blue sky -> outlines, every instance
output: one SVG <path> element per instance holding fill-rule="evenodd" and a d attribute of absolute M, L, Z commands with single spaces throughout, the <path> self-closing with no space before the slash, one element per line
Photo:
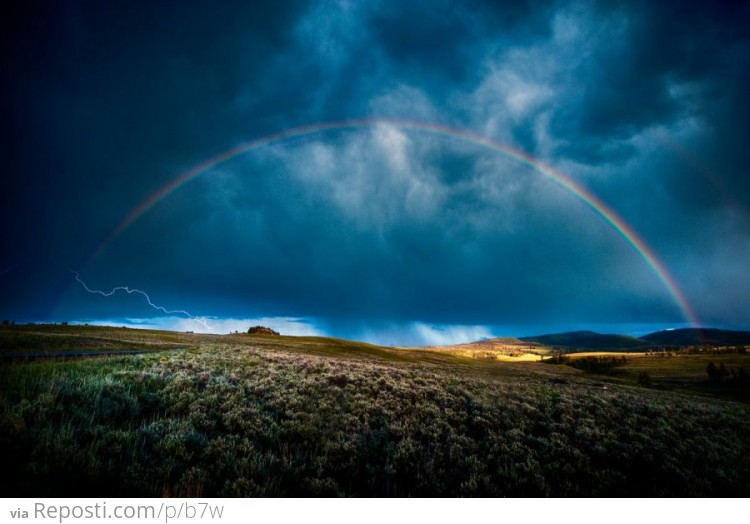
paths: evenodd
<path fill-rule="evenodd" d="M 747 3 L 669 2 L 221 2 L 29 2 L 11 4 L 1 38 L 4 70 L 2 233 L 0 264 L 0 317 L 25 321 L 149 322 L 178 330 L 191 327 L 149 306 L 140 296 L 117 293 L 109 297 L 87 293 L 67 269 L 74 269 L 93 290 L 127 286 L 147 291 L 155 304 L 212 321 L 217 330 L 235 330 L 258 318 L 298 334 L 328 334 L 395 344 L 454 342 L 495 335 L 519 335 L 582 328 L 635 333 L 686 323 L 682 309 L 642 257 L 604 220 L 549 178 L 482 145 L 386 123 L 355 129 L 332 129 L 278 141 L 210 169 L 165 197 L 102 248 L 119 222 L 160 188 L 193 167 L 237 145 L 295 127 L 360 118 L 414 121 L 468 131 L 528 155 L 564 174 L 612 208 L 662 262 L 703 325 L 750 329 L 750 175 L 748 169 L 750 134 L 750 10 Z"/>

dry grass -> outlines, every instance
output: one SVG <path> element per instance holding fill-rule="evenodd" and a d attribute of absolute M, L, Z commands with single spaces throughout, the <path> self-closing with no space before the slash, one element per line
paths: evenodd
<path fill-rule="evenodd" d="M 552 353 L 549 348 L 533 343 L 525 342 L 515 338 L 505 337 L 485 340 L 471 343 L 446 346 L 431 346 L 420 349 L 424 350 L 478 359 L 503 361 L 508 362 L 538 362 Z"/>

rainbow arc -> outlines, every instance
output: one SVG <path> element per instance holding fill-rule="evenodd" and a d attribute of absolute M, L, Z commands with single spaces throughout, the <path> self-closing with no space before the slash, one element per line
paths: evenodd
<path fill-rule="evenodd" d="M 423 132 L 469 143 L 489 149 L 526 167 L 554 181 L 557 185 L 577 198 L 612 227 L 639 255 L 658 278 L 680 309 L 687 322 L 694 327 L 699 325 L 697 317 L 685 296 L 668 270 L 649 246 L 617 213 L 589 190 L 563 173 L 519 150 L 470 131 L 433 123 L 378 118 L 323 122 L 288 129 L 243 143 L 222 152 L 194 166 L 160 187 L 130 211 L 117 225 L 111 233 L 95 251 L 89 261 L 93 260 L 104 248 L 142 216 L 173 192 L 192 180 L 237 157 L 284 140 L 335 131 L 390 126 L 403 130 Z"/>

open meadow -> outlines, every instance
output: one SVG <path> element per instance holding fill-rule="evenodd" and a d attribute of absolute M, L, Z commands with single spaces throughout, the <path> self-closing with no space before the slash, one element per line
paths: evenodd
<path fill-rule="evenodd" d="M 0 330 L 0 456 L 3 496 L 750 496 L 750 404 L 740 382 L 709 380 L 706 371 L 709 361 L 736 371 L 750 367 L 750 358 L 743 354 L 660 356 L 628 353 L 616 366 L 578 366 L 554 362 L 541 347 L 503 359 L 487 358 L 485 346 L 474 356 L 464 351 L 386 348 L 335 339 L 238 334 L 221 336 L 82 326 L 3 326 Z M 135 353 L 80 357 L 82 348 L 102 353 L 129 350 Z"/>

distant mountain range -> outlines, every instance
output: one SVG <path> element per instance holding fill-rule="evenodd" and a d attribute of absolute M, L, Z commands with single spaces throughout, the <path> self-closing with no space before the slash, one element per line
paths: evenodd
<path fill-rule="evenodd" d="M 718 329 L 702 328 L 699 329 L 691 328 L 677 329 L 660 331 L 646 335 L 640 338 L 653 344 L 681 346 L 705 344 L 715 346 L 724 346 L 743 345 L 750 344 L 750 331 L 738 331 Z"/>
<path fill-rule="evenodd" d="M 645 340 L 625 335 L 611 334 L 602 334 L 590 331 L 576 331 L 556 334 L 550 334 L 532 337 L 524 337 L 519 340 L 526 342 L 532 342 L 549 346 L 556 346 L 577 349 L 600 350 L 618 350 L 623 351 L 644 349 L 653 345 L 653 343 Z"/>
<path fill-rule="evenodd" d="M 656 332 L 637 338 L 631 336 L 615 334 L 602 334 L 591 331 L 578 331 L 519 338 L 521 341 L 546 345 L 582 350 L 638 351 L 652 347 L 671 346 L 709 345 L 714 346 L 729 346 L 750 344 L 750 331 L 735 331 L 718 329 L 690 328 L 657 331 Z"/>

